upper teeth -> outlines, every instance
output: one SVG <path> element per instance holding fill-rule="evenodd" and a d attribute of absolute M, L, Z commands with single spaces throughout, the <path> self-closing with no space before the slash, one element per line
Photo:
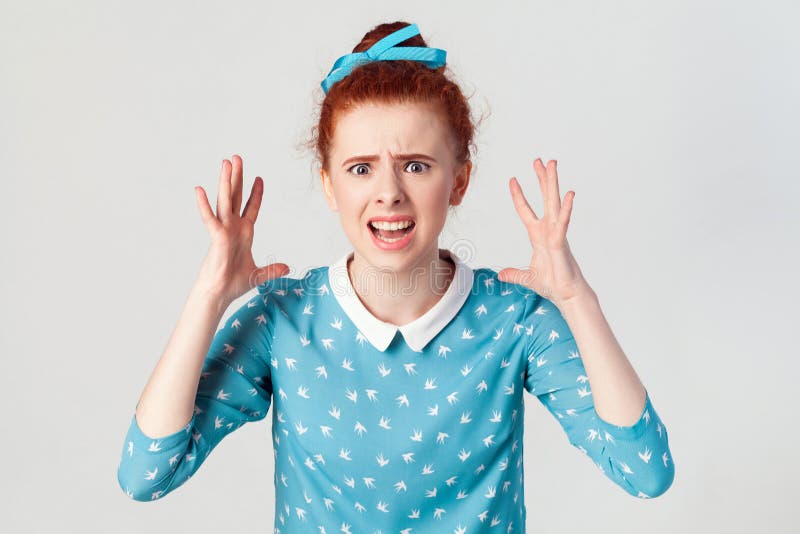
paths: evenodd
<path fill-rule="evenodd" d="M 405 221 L 396 222 L 376 221 L 372 221 L 371 223 L 375 228 L 383 230 L 396 230 L 403 229 L 411 225 L 413 221 L 407 220 Z"/>

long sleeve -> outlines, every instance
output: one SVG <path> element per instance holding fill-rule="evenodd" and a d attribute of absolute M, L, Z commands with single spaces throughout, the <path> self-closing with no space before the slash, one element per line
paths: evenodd
<path fill-rule="evenodd" d="M 203 364 L 192 418 L 185 427 L 169 435 L 158 437 L 151 437 L 144 434 L 137 423 L 135 411 L 125 438 L 117 475 L 119 484 L 129 497 L 138 501 L 150 501 L 163 497 L 187 481 L 224 437 L 248 422 L 254 422 L 265 418 L 271 403 L 272 388 L 269 363 L 273 330 L 273 323 L 266 295 L 257 295 L 244 304 L 228 318 L 214 336 Z"/>
<path fill-rule="evenodd" d="M 532 332 L 528 338 L 525 388 L 538 399 L 557 420 L 566 433 L 570 443 L 590 457 L 606 476 L 631 495 L 642 498 L 658 497 L 669 488 L 674 478 L 674 467 L 669 447 L 667 430 L 654 408 L 648 392 L 642 414 L 632 426 L 618 426 L 601 419 L 595 409 L 591 389 L 577 345 L 569 327 L 559 310 L 552 302 L 533 292 L 526 299 L 525 324 L 532 325 Z"/>

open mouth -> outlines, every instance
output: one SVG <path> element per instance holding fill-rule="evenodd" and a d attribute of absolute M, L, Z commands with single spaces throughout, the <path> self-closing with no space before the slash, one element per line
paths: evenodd
<path fill-rule="evenodd" d="M 405 237 L 414 229 L 415 225 L 414 221 L 408 221 L 397 224 L 390 224 L 378 222 L 374 223 L 368 223 L 369 228 L 376 237 L 382 241 L 389 243 L 397 242 Z"/>

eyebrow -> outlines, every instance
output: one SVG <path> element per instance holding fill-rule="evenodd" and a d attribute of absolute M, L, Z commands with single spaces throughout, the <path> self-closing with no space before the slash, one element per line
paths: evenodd
<path fill-rule="evenodd" d="M 411 153 L 409 154 L 398 154 L 393 158 L 397 160 L 418 159 L 423 159 L 438 163 L 435 158 L 425 154 L 417 153 Z M 376 155 L 364 155 L 362 156 L 356 156 L 349 158 L 342 163 L 343 167 L 351 163 L 368 161 L 369 162 L 377 161 L 381 158 Z"/>

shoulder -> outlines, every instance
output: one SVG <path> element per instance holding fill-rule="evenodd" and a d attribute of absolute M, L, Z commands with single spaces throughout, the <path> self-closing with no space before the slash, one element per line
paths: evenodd
<path fill-rule="evenodd" d="M 281 297 L 292 295 L 300 297 L 311 294 L 324 294 L 329 292 L 327 271 L 329 270 L 327 266 L 320 266 L 308 270 L 296 276 L 286 276 L 270 279 L 256 286 L 257 291 L 261 295 L 271 295 L 275 297 Z"/>
<path fill-rule="evenodd" d="M 269 309 L 271 314 L 275 315 L 275 310 L 279 311 L 284 318 L 293 318 L 292 321 L 297 321 L 300 316 L 312 317 L 332 294 L 329 286 L 328 265 L 313 268 L 294 276 L 285 276 L 268 280 L 256 286 L 259 296 Z"/>
<path fill-rule="evenodd" d="M 487 267 L 473 268 L 474 276 L 473 293 L 482 303 L 496 303 L 505 307 L 505 311 L 513 313 L 517 322 L 529 328 L 534 324 L 561 319 L 561 314 L 553 302 L 525 285 L 501 281 L 497 270 Z"/>
<path fill-rule="evenodd" d="M 485 301 L 491 301 L 495 300 L 510 304 L 514 304 L 515 308 L 524 308 L 534 301 L 542 299 L 537 293 L 524 285 L 503 281 L 499 279 L 498 271 L 488 267 L 473 268 L 474 277 L 473 281 L 472 294 Z"/>

